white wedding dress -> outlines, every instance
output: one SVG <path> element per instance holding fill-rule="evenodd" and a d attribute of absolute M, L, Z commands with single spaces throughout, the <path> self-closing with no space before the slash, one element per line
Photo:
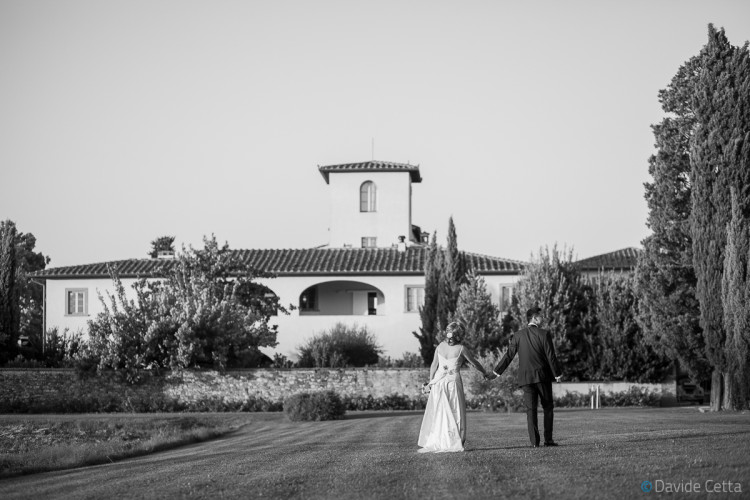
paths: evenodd
<path fill-rule="evenodd" d="M 462 381 L 460 373 L 460 363 L 463 347 L 457 357 L 448 359 L 436 352 L 439 362 L 437 370 L 433 378 L 430 382 L 431 389 L 427 403 L 418 440 L 419 453 L 440 452 L 457 452 L 464 451 L 464 444 L 466 433 L 466 420 L 465 399 Z"/>

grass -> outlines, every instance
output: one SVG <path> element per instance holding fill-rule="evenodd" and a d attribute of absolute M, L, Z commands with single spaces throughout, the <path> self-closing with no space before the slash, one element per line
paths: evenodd
<path fill-rule="evenodd" d="M 211 415 L 199 414 L 186 416 L 178 415 L 148 415 L 134 416 L 130 415 L 38 416 L 7 416 L 0 418 L 0 477 L 64 469 L 105 463 L 207 440 L 227 433 L 239 427 L 238 419 L 227 415 Z"/>
<path fill-rule="evenodd" d="M 673 483 L 698 482 L 703 489 L 707 481 L 741 483 L 741 494 L 673 496 L 677 498 L 747 498 L 750 487 L 750 413 L 701 413 L 694 408 L 640 408 L 591 410 L 562 408 L 555 413 L 555 438 L 561 447 L 529 449 L 524 414 L 469 412 L 467 449 L 465 453 L 418 455 L 416 441 L 423 412 L 351 412 L 342 420 L 322 422 L 291 422 L 279 414 L 243 414 L 249 425 L 223 438 L 104 466 L 0 480 L 0 495 L 4 500 L 16 498 L 340 498 L 510 498 L 531 499 L 644 498 L 640 486 L 643 481 Z"/>

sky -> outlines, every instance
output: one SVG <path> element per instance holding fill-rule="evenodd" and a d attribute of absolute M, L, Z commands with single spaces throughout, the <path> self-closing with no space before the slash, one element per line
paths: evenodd
<path fill-rule="evenodd" d="M 558 244 L 582 258 L 636 246 L 649 234 L 643 184 L 649 181 L 648 159 L 654 150 L 651 126 L 664 118 L 657 97 L 681 65 L 706 45 L 708 23 L 724 29 L 732 45 L 750 40 L 750 3 L 746 0 L 547 0 L 543 1 L 471 0 L 329 0 L 211 1 L 171 0 L 0 0 L 0 220 L 12 219 L 20 231 L 36 235 L 38 250 L 51 258 L 49 268 L 147 256 L 151 241 L 162 235 L 175 235 L 177 245 L 201 246 L 203 237 L 212 234 L 233 248 L 306 248 L 327 244 L 329 220 L 328 190 L 317 166 L 373 160 L 418 164 L 424 181 L 413 186 L 413 222 L 445 242 L 449 218 L 453 216 L 461 250 L 526 261 L 543 246 Z"/>

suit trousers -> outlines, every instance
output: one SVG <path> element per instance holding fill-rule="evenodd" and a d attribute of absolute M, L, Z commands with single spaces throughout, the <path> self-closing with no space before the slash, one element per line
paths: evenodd
<path fill-rule="evenodd" d="M 552 384 L 550 380 L 547 382 L 538 382 L 522 386 L 524 393 L 524 403 L 526 408 L 528 433 L 532 445 L 540 445 L 540 436 L 538 428 L 538 420 L 537 413 L 538 403 L 540 399 L 544 415 L 544 443 L 553 441 L 553 406 Z"/>

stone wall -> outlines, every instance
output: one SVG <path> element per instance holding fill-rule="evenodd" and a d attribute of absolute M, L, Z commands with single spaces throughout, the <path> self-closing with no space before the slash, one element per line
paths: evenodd
<path fill-rule="evenodd" d="M 279 401 L 290 394 L 320 390 L 333 390 L 343 396 L 366 396 L 381 397 L 396 393 L 408 396 L 418 396 L 421 384 L 427 380 L 429 375 L 428 369 L 350 369 L 254 369 L 230 371 L 223 375 L 216 372 L 185 372 L 174 377 L 176 383 L 169 384 L 165 388 L 166 394 L 187 401 L 208 397 L 220 397 L 232 400 L 240 400 L 249 396 L 261 397 L 273 401 Z"/>
<path fill-rule="evenodd" d="M 421 384 L 428 379 L 429 369 L 254 369 L 230 371 L 224 374 L 213 371 L 189 371 L 144 378 L 144 383 L 130 385 L 111 375 L 79 377 L 73 369 L 0 369 L 0 411 L 34 411 L 85 411 L 92 407 L 101 407 L 103 411 L 136 411 L 140 409 L 201 408 L 206 401 L 219 401 L 230 407 L 256 398 L 277 404 L 290 394 L 319 390 L 333 390 L 343 396 L 370 396 L 377 398 L 396 393 L 411 397 L 418 397 Z"/>
<path fill-rule="evenodd" d="M 278 403 L 290 394 L 319 390 L 333 390 L 343 396 L 371 396 L 376 398 L 397 394 L 413 398 L 419 396 L 421 384 L 428 379 L 428 369 L 372 369 L 350 368 L 346 369 L 254 369 L 230 371 L 224 374 L 213 371 L 189 371 L 145 378 L 143 384 L 129 385 L 113 375 L 79 377 L 73 369 L 0 369 L 0 412 L 89 411 L 93 407 L 101 411 L 169 411 L 182 408 L 197 408 L 210 409 L 206 402 L 220 402 L 227 407 L 239 407 L 244 402 L 255 400 Z M 675 383 L 660 384 L 599 383 L 601 392 L 622 392 L 634 386 L 661 394 L 664 404 L 673 403 L 676 393 Z M 554 396 L 559 397 L 568 392 L 587 395 L 594 382 L 553 384 Z M 465 377 L 466 398 L 472 398 L 470 385 Z"/>

